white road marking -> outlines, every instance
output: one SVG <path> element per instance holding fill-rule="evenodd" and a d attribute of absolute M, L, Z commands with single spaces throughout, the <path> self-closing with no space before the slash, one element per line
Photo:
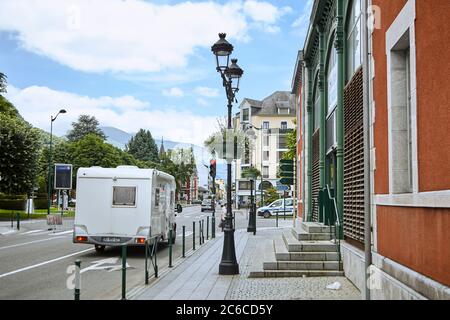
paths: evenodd
<path fill-rule="evenodd" d="M 45 265 L 62 260 L 83 253 L 95 250 L 94 248 L 91 248 L 80 251 L 67 255 L 61 257 L 46 261 L 33 265 L 19 269 L 3 274 L 0 275 L 0 278 L 7 277 L 7 276 L 22 272 Z"/>
<path fill-rule="evenodd" d="M 29 231 L 22 233 L 24 235 L 33 234 L 34 233 L 41 232 L 44 230 L 33 230 Z"/>
<path fill-rule="evenodd" d="M 1 233 L 1 235 L 6 235 L 10 234 L 15 233 L 18 231 L 16 230 L 11 230 Z"/>
<path fill-rule="evenodd" d="M 72 229 L 70 230 L 59 232 L 53 233 L 49 233 L 49 235 L 55 236 L 62 235 L 66 234 L 73 233 L 73 230 Z"/>
<path fill-rule="evenodd" d="M 32 241 L 24 243 L 17 244 L 3 247 L 0 247 L 0 250 L 5 249 L 17 247 L 31 244 L 36 243 L 52 240 L 58 239 L 60 238 L 64 238 L 64 236 L 61 236 L 57 237 L 49 238 L 38 240 Z"/>

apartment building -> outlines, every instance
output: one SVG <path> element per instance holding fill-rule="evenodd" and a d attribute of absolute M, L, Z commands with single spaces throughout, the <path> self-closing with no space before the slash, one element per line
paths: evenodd
<path fill-rule="evenodd" d="M 252 166 L 261 171 L 262 177 L 258 179 L 253 187 L 256 188 L 256 201 L 260 202 L 263 191 L 279 185 L 277 175 L 279 165 L 279 161 L 282 157 L 283 153 L 287 151 L 287 143 L 286 139 L 288 131 L 295 128 L 295 123 L 296 113 L 294 103 L 294 97 L 289 91 L 277 91 L 272 94 L 261 101 L 247 98 L 243 100 L 239 107 L 239 111 L 234 118 L 234 126 L 245 130 L 252 127 L 256 135 L 256 139 L 252 143 L 253 147 L 243 152 L 242 157 L 235 162 L 236 184 L 236 195 L 235 199 L 237 208 L 249 204 L 250 190 L 250 181 L 242 175 L 243 170 Z"/>

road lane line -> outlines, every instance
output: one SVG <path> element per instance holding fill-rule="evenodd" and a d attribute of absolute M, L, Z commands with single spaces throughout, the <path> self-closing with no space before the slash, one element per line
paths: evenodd
<path fill-rule="evenodd" d="M 42 242 L 56 239 L 65 238 L 64 236 L 56 236 L 58 237 L 49 238 L 38 240 L 28 242 L 24 243 L 17 244 L 3 247 L 0 247 L 0 250 L 5 249 L 12 248 L 20 246 L 22 246 L 30 244 Z"/>
<path fill-rule="evenodd" d="M 59 232 L 54 233 L 50 233 L 48 234 L 54 236 L 66 234 L 73 233 L 73 230 L 72 229 L 70 230 Z"/>
<path fill-rule="evenodd" d="M 24 235 L 33 234 L 34 233 L 41 232 L 44 230 L 32 230 L 27 232 L 21 233 Z"/>
<path fill-rule="evenodd" d="M 0 279 L 4 277 L 28 270 L 42 266 L 48 264 L 62 260 L 83 253 L 95 250 L 94 248 L 90 248 L 84 250 L 67 255 L 61 257 L 46 261 L 33 265 L 19 269 L 3 274 L 0 275 Z"/>

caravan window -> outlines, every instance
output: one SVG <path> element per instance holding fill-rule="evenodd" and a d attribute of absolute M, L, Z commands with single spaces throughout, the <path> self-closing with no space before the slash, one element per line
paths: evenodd
<path fill-rule="evenodd" d="M 159 207 L 160 201 L 160 190 L 161 189 L 157 188 L 155 190 L 155 207 Z"/>
<path fill-rule="evenodd" d="M 113 189 L 113 206 L 136 206 L 136 187 L 120 187 L 114 186 Z"/>

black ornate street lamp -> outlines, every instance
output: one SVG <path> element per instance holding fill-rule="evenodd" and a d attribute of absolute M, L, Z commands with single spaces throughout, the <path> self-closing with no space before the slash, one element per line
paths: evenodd
<path fill-rule="evenodd" d="M 225 89 L 228 102 L 228 130 L 232 130 L 232 105 L 235 100 L 235 95 L 239 90 L 239 81 L 244 72 L 237 64 L 238 59 L 231 59 L 231 65 L 229 65 L 230 57 L 234 47 L 227 41 L 225 32 L 218 35 L 220 39 L 211 47 L 212 51 L 216 57 L 217 70 L 220 74 L 223 81 L 223 85 Z M 232 218 L 232 202 L 231 187 L 232 183 L 231 174 L 231 161 L 227 156 L 227 211 L 225 219 L 224 234 L 224 241 L 222 257 L 219 267 L 219 275 L 232 275 L 239 274 L 239 266 L 237 262 L 235 249 L 234 232 Z"/>
<path fill-rule="evenodd" d="M 50 135 L 49 152 L 48 173 L 48 191 L 47 214 L 50 214 L 51 201 L 52 185 L 51 181 L 52 165 L 52 132 L 53 122 L 55 121 L 59 114 L 63 114 L 67 112 L 65 109 L 61 109 L 56 115 L 55 117 L 51 116 L 51 126 Z"/>

